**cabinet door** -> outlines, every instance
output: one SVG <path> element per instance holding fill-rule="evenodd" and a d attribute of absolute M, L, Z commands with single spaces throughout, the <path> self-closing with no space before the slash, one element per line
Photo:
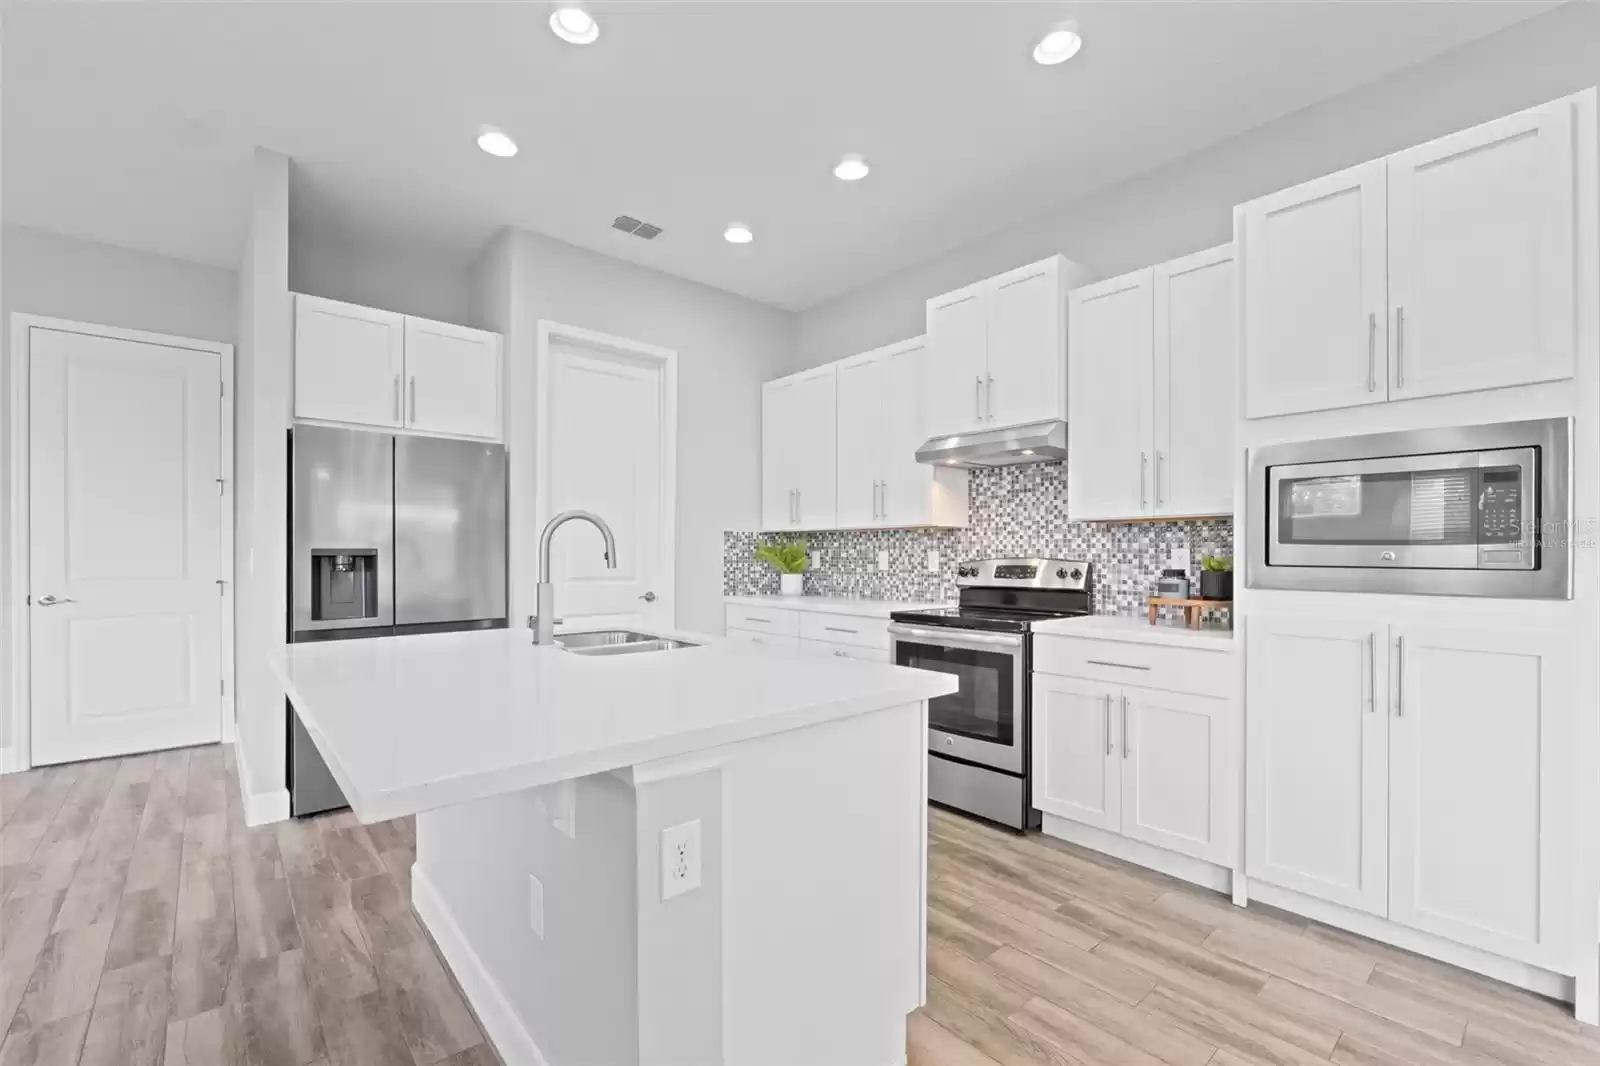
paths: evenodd
<path fill-rule="evenodd" d="M 984 424 L 983 394 L 986 383 L 989 309 L 985 285 L 975 285 L 928 301 L 927 314 L 929 357 L 924 396 L 924 424 L 930 436 L 955 434 L 972 430 Z"/>
<path fill-rule="evenodd" d="M 1388 161 L 1389 297 L 1392 308 L 1389 375 L 1390 399 L 1426 396 L 1572 377 L 1576 350 L 1576 299 L 1573 122 L 1574 102 L 1565 99 L 1467 130 L 1392 156 Z"/>
<path fill-rule="evenodd" d="M 1249 418 L 1376 403 L 1385 401 L 1387 317 L 1385 214 L 1385 161 L 1377 160 L 1260 199 L 1243 206 L 1243 379 L 1245 414 Z"/>
<path fill-rule="evenodd" d="M 1238 777 L 1231 757 L 1233 721 L 1228 700 L 1132 687 L 1124 687 L 1120 698 L 1122 771 L 1121 832 L 1127 837 L 1225 866 L 1233 861 L 1234 808 Z"/>
<path fill-rule="evenodd" d="M 968 515 L 968 471 L 917 462 L 916 451 L 930 436 L 924 425 L 924 396 L 929 370 L 929 353 L 924 336 L 881 349 L 884 390 L 880 501 L 880 524 L 892 527 L 923 526 L 966 526 Z"/>
<path fill-rule="evenodd" d="M 986 425 L 1004 426 L 1066 417 L 1066 302 L 1059 256 L 991 278 L 984 409 Z"/>
<path fill-rule="evenodd" d="M 1116 686 L 1035 673 L 1032 711 L 1033 805 L 1041 811 L 1115 832 L 1120 831 L 1121 778 L 1122 762 L 1119 751 L 1120 691 Z"/>
<path fill-rule="evenodd" d="M 1150 513 L 1151 468 L 1151 419 L 1152 271 L 1143 270 L 1072 291 L 1069 298 L 1070 357 L 1068 487 L 1068 510 L 1073 521 L 1138 517 Z"/>
<path fill-rule="evenodd" d="M 836 498 L 837 416 L 837 367 L 833 363 L 796 375 L 786 452 L 790 454 L 801 530 L 818 530 L 834 528 L 837 522 Z"/>
<path fill-rule="evenodd" d="M 797 523 L 794 495 L 794 454 L 790 443 L 793 438 L 795 377 L 764 383 L 762 393 L 762 525 L 765 530 L 785 530 L 794 528 Z"/>
<path fill-rule="evenodd" d="M 405 364 L 406 372 L 405 423 L 408 428 L 453 435 L 498 439 L 500 435 L 501 394 L 500 337 L 492 333 L 408 316 L 405 321 Z"/>
<path fill-rule="evenodd" d="M 786 649 L 798 649 L 802 643 L 796 635 L 759 632 L 734 628 L 728 628 L 726 632 L 726 639 L 731 642 L 753 644 Z"/>
<path fill-rule="evenodd" d="M 837 524 L 843 528 L 862 528 L 881 524 L 878 488 L 881 484 L 885 434 L 885 368 L 883 359 L 874 352 L 840 361 L 837 366 L 837 451 L 836 458 Z"/>
<path fill-rule="evenodd" d="M 398 428 L 402 423 L 402 382 L 404 370 L 404 315 L 298 294 L 295 298 L 295 417 Z"/>
<path fill-rule="evenodd" d="M 1154 267 L 1154 393 L 1152 493 L 1155 513 L 1173 515 L 1232 514 L 1233 471 L 1237 461 L 1232 433 L 1235 405 L 1235 340 L 1237 313 L 1232 246 L 1228 245 Z"/>
<path fill-rule="evenodd" d="M 1492 952 L 1565 972 L 1571 948 L 1573 857 L 1577 851 L 1576 707 L 1571 644 L 1561 633 L 1398 625 L 1391 628 L 1394 692 L 1391 711 L 1389 917 L 1395 921 Z"/>
<path fill-rule="evenodd" d="M 1388 725 L 1384 710 L 1387 670 L 1386 627 L 1370 621 L 1251 616 L 1246 621 L 1246 866 L 1248 876 L 1381 916 L 1387 911 L 1387 795 Z"/>

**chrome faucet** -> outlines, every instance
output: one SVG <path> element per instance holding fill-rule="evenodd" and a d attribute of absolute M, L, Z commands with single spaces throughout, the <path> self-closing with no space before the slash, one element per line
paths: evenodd
<path fill-rule="evenodd" d="M 536 614 L 533 620 L 537 645 L 548 645 L 554 642 L 555 611 L 553 587 L 550 578 L 551 543 L 555 530 L 568 521 L 583 520 L 595 526 L 603 536 L 605 547 L 604 555 L 608 568 L 616 569 L 616 550 L 613 534 L 606 522 L 596 514 L 583 510 L 568 510 L 557 515 L 548 522 L 541 535 L 539 547 L 540 558 L 536 599 Z"/>

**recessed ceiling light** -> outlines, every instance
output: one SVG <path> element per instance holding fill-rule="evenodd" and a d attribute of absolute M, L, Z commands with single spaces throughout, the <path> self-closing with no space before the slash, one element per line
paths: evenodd
<path fill-rule="evenodd" d="M 843 157 L 835 167 L 833 172 L 838 179 L 846 181 L 854 181 L 862 179 L 868 174 L 870 169 L 867 163 L 860 155 L 851 154 Z"/>
<path fill-rule="evenodd" d="M 1042 38 L 1033 51 L 1033 60 L 1042 65 L 1055 65 L 1070 59 L 1081 49 L 1082 41 L 1075 23 L 1069 22 L 1056 25 Z"/>
<path fill-rule="evenodd" d="M 1021 452 L 1022 455 L 1035 455 L 1034 450 L 1030 449 L 1023 449 Z"/>
<path fill-rule="evenodd" d="M 552 31 L 559 37 L 568 42 L 581 45 L 591 43 L 599 37 L 598 24 L 590 14 L 580 7 L 565 4 L 552 13 L 549 22 Z"/>
<path fill-rule="evenodd" d="M 503 158 L 508 158 L 516 155 L 518 150 L 516 143 L 505 133 L 496 129 L 485 129 L 478 138 L 477 143 L 481 150 L 489 154 Z"/>
<path fill-rule="evenodd" d="M 750 243 L 753 239 L 753 233 L 748 227 L 741 223 L 734 222 L 725 229 L 724 236 L 727 241 L 738 244 Z"/>

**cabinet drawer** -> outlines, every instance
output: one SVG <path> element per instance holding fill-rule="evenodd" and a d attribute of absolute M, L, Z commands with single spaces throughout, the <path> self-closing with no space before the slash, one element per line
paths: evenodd
<path fill-rule="evenodd" d="M 750 643 L 774 647 L 797 648 L 801 643 L 796 635 L 741 629 L 729 627 L 726 633 L 726 638 L 731 641 Z"/>
<path fill-rule="evenodd" d="M 838 615 L 806 612 L 799 616 L 799 633 L 804 639 L 839 644 L 849 644 L 887 650 L 889 646 L 888 619 L 845 615 Z"/>
<path fill-rule="evenodd" d="M 1231 697 L 1236 687 L 1234 656 L 1224 652 L 1040 634 L 1034 637 L 1034 664 L 1036 672 L 1208 696 Z"/>
<path fill-rule="evenodd" d="M 802 637 L 799 641 L 799 646 L 802 651 L 815 654 L 866 661 L 889 663 L 887 648 L 872 647 L 850 644 L 844 644 L 806 638 Z"/>
<path fill-rule="evenodd" d="M 725 624 L 729 631 L 736 628 L 776 634 L 799 635 L 799 612 L 765 607 L 754 607 L 736 604 L 726 604 Z"/>

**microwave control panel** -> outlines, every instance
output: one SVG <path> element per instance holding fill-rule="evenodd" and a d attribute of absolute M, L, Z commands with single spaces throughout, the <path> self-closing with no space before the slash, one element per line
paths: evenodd
<path fill-rule="evenodd" d="M 1517 544 L 1523 540 L 1520 471 L 1515 467 L 1483 470 L 1479 504 L 1479 542 L 1486 545 Z"/>

